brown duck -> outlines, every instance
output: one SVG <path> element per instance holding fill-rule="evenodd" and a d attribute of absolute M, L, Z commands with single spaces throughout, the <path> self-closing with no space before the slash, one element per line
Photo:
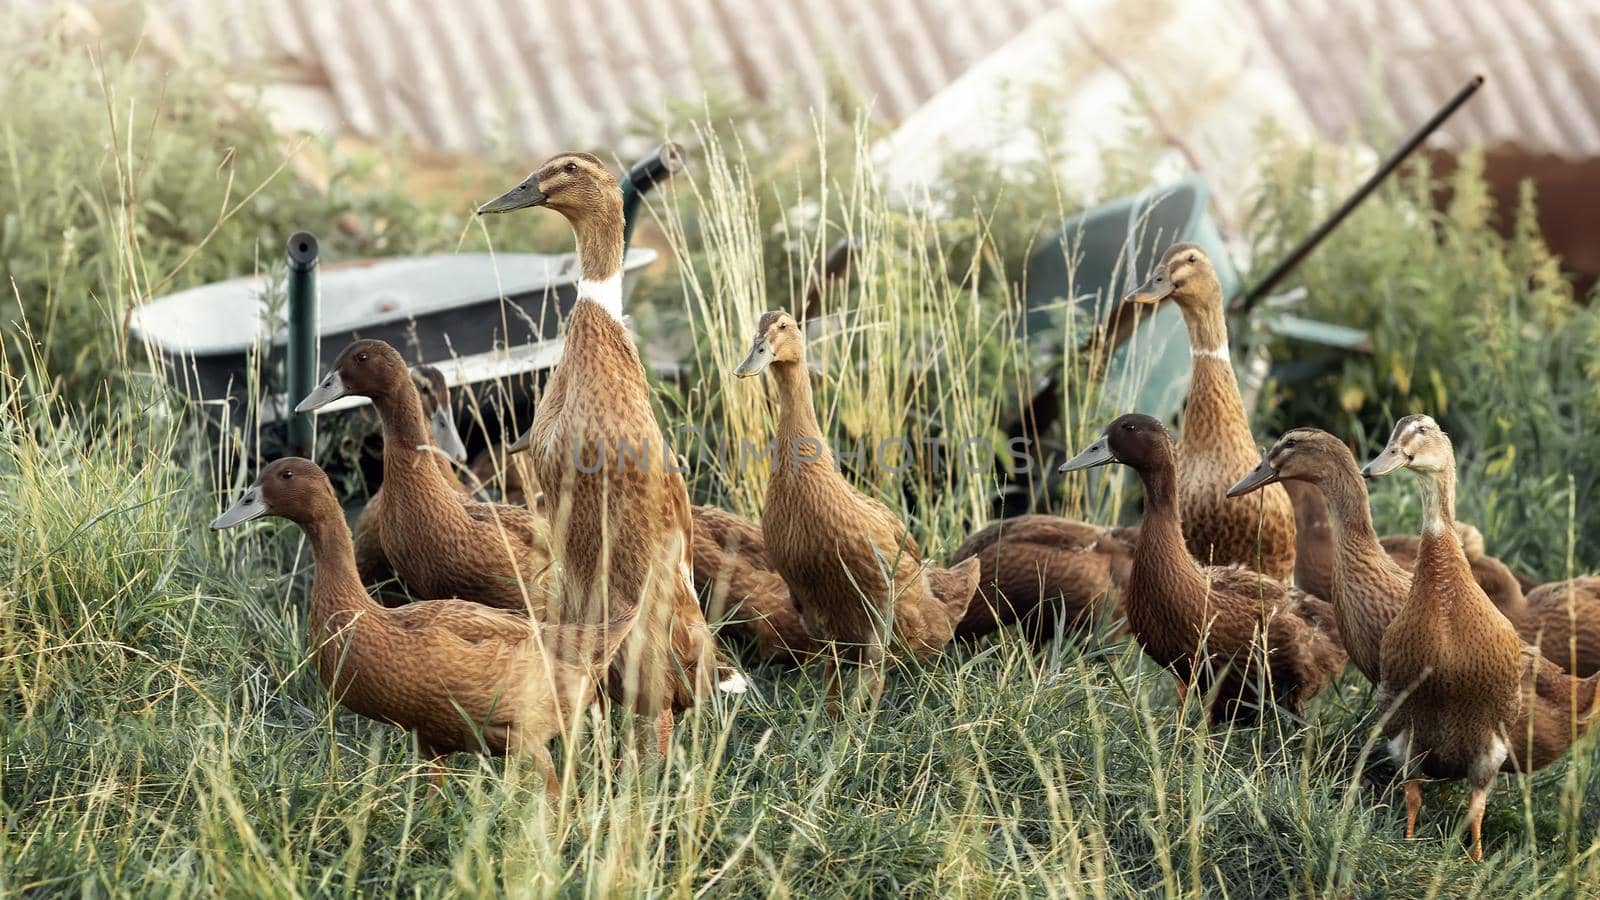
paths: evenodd
<path fill-rule="evenodd" d="M 412 595 L 422 599 L 465 597 L 504 609 L 540 611 L 545 604 L 544 579 L 550 564 L 545 523 L 524 508 L 466 500 L 433 439 L 417 386 L 399 353 L 384 341 L 362 340 L 345 347 L 320 385 L 295 408 L 300 412 L 314 410 L 348 394 L 369 397 L 383 424 L 384 444 L 382 499 L 363 516 L 357 548 L 358 568 L 364 581 L 378 580 L 391 569 Z"/>
<path fill-rule="evenodd" d="M 309 623 L 317 670 L 324 687 L 349 711 L 414 732 L 423 755 L 434 762 L 455 751 L 530 758 L 544 776 L 548 793 L 559 793 L 559 782 L 548 748 L 549 740 L 569 733 L 576 715 L 595 701 L 597 680 L 630 627 L 626 620 L 599 626 L 544 626 L 515 613 L 457 599 L 429 600 L 391 609 L 380 606 L 366 591 L 357 573 L 352 537 L 331 484 L 321 469 L 306 459 L 286 458 L 270 463 L 234 505 L 211 523 L 213 529 L 228 528 L 265 515 L 285 517 L 300 527 L 309 541 L 315 564 Z"/>
<path fill-rule="evenodd" d="M 1206 254 L 1195 244 L 1181 243 L 1169 248 L 1148 280 L 1127 296 L 1132 303 L 1155 304 L 1169 298 L 1176 302 L 1187 326 L 1192 352 L 1192 376 L 1178 443 L 1178 495 L 1188 549 L 1202 563 L 1219 565 L 1240 564 L 1285 582 L 1293 574 L 1295 559 L 1295 515 L 1290 499 L 1281 486 L 1273 486 L 1257 497 L 1230 500 L 1226 489 L 1254 467 L 1259 457 L 1230 358 L 1221 284 Z"/>
<path fill-rule="evenodd" d="M 608 686 L 611 696 L 656 719 L 657 747 L 667 750 L 676 713 L 717 687 L 734 693 L 747 687 L 741 675 L 717 661 L 713 637 L 699 608 L 692 583 L 692 522 L 686 486 L 656 420 L 641 359 L 622 320 L 623 217 L 618 182 L 595 156 L 566 152 L 551 159 L 514 188 L 479 208 L 480 215 L 546 206 L 565 217 L 575 232 L 579 271 L 578 296 L 567 322 L 563 357 L 550 377 L 530 429 L 509 449 L 530 452 L 538 484 L 545 492 L 558 574 L 554 621 L 596 623 L 637 608 L 640 619 L 613 664 Z"/>
<path fill-rule="evenodd" d="M 1130 528 L 1106 528 L 1051 515 L 1038 514 L 1018 516 L 991 524 L 969 536 L 951 557 L 956 563 L 976 556 L 982 566 L 977 594 L 955 631 L 958 638 L 973 638 L 1019 622 L 1026 637 L 1037 646 L 1049 641 L 1058 633 L 1073 633 L 1100 618 L 1113 620 L 1122 616 L 1120 594 L 1130 571 L 1138 530 Z"/>
<path fill-rule="evenodd" d="M 1512 624 L 1499 613 L 1473 578 L 1454 526 L 1455 461 L 1451 442 L 1430 416 L 1412 415 L 1399 420 L 1385 449 L 1362 470 L 1369 479 L 1407 468 L 1418 474 L 1423 500 L 1423 526 L 1416 568 L 1407 586 L 1391 574 L 1390 591 L 1409 588 L 1381 640 L 1377 706 L 1391 712 L 1385 727 L 1391 755 L 1406 774 L 1407 836 L 1412 836 L 1421 802 L 1420 776 L 1467 780 L 1471 786 L 1468 814 L 1474 860 L 1482 857 L 1481 825 L 1489 788 L 1499 770 L 1533 772 L 1560 757 L 1588 728 L 1598 708 L 1600 678 L 1574 679 L 1522 642 Z"/>
<path fill-rule="evenodd" d="M 1209 712 L 1212 722 L 1252 717 L 1263 703 L 1257 684 L 1265 678 L 1273 694 L 1270 699 L 1295 714 L 1333 679 L 1346 662 L 1331 608 L 1326 602 L 1240 566 L 1200 566 L 1185 548 L 1178 490 L 1179 459 L 1168 431 L 1149 415 L 1129 414 L 1114 420 L 1094 443 L 1061 467 L 1064 472 L 1121 462 L 1137 471 L 1144 486 L 1144 513 L 1122 598 L 1129 628 L 1151 659 L 1174 672 L 1181 701 L 1191 680 L 1204 692 L 1217 691 Z"/>
<path fill-rule="evenodd" d="M 775 310 L 761 316 L 750 352 L 735 371 L 739 377 L 753 377 L 770 368 L 778 391 L 779 418 L 770 478 L 762 512 L 762 528 L 771 562 L 787 583 L 808 634 L 844 655 L 873 664 L 887 661 L 891 642 L 918 658 L 944 648 L 977 589 L 980 561 L 972 558 L 948 570 L 927 565 L 902 521 L 881 503 L 856 491 L 836 468 L 816 417 L 801 328 L 789 314 Z M 874 695 L 881 693 L 882 680 L 875 672 L 870 683 Z"/>

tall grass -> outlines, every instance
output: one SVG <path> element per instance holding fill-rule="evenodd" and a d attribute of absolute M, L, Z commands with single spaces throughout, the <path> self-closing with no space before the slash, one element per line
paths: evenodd
<path fill-rule="evenodd" d="M 405 735 L 337 710 L 312 672 L 305 633 L 309 563 L 291 526 L 276 523 L 218 536 L 203 529 L 230 485 L 156 382 L 127 376 L 139 360 L 81 369 L 82 346 L 113 347 L 127 306 L 188 255 L 183 280 L 249 271 L 257 243 L 275 252 L 286 215 L 327 216 L 342 203 L 391 211 L 423 246 L 454 246 L 462 222 L 377 189 L 331 200 L 264 163 L 232 190 L 257 189 L 255 232 L 216 244 L 220 187 L 192 187 L 195 172 L 218 172 L 207 112 L 177 117 L 128 76 L 112 82 L 113 109 L 148 109 L 158 135 L 132 166 L 140 191 L 69 191 L 71 208 L 22 204 L 32 235 L 6 257 L 37 262 L 57 250 L 50 216 L 97 224 L 94 263 L 38 267 L 14 289 L 29 327 L 8 331 L 0 388 L 0 869 L 0 892 L 111 895 L 566 895 L 1259 896 L 1576 896 L 1600 884 L 1600 788 L 1588 739 L 1564 763 L 1530 779 L 1501 779 L 1486 820 L 1488 864 L 1469 864 L 1459 834 L 1465 798 L 1429 791 L 1419 840 L 1402 841 L 1393 775 L 1376 750 L 1366 685 L 1350 674 L 1309 708 L 1307 722 L 1271 717 L 1261 727 L 1207 733 L 1196 708 L 1175 708 L 1172 683 L 1125 641 L 1104 633 L 1035 653 L 1006 635 L 895 671 L 884 701 L 827 717 L 815 675 L 751 663 L 752 695 L 691 714 L 661 766 L 632 766 L 610 721 L 561 756 L 568 796 L 552 806 L 518 764 L 455 757 L 444 793 L 433 793 Z M 1039 360 L 1010 337 L 1017 249 L 976 210 L 934 216 L 894 209 L 880 195 L 860 137 L 824 139 L 815 157 L 777 164 L 706 132 L 704 159 L 676 190 L 694 218 L 665 218 L 679 279 L 655 294 L 679 296 L 698 343 L 684 387 L 662 391 L 668 425 L 706 425 L 711 435 L 765 441 L 773 415 L 764 387 L 729 378 L 761 309 L 792 306 L 820 252 L 839 233 L 863 239 L 851 286 L 830 288 L 812 348 L 823 427 L 840 441 L 995 436 L 1001 416 L 1049 365 L 1074 373 L 1079 361 Z M 863 489 L 905 510 L 929 554 L 942 555 L 987 513 L 990 477 L 917 464 L 897 474 L 859 463 L 848 474 Z M 695 493 L 751 514 L 760 500 L 761 472 L 735 472 L 713 460 L 692 462 Z M 1369 211 L 1367 227 L 1451 259 L 1448 239 L 1414 237 L 1406 224 L 1427 208 L 1416 193 L 1395 192 Z M 66 149 L 36 177 L 116 179 L 110 156 Z M 1526 520 L 1529 544 L 1591 536 L 1581 494 L 1571 516 Z M 92 135 L 109 133 L 100 102 L 47 92 L 39 95 Z M 1501 504 L 1552 503 L 1542 482 L 1495 481 Z M 1071 388 L 1075 433 L 1093 429 L 1094 389 Z M 1563 359 L 1510 355 L 1551 371 L 1548 383 L 1577 395 Z M 42 60 L 81 88 L 99 83 L 80 62 Z M 1407 261 L 1382 254 L 1365 278 L 1402 280 Z M 1319 304 L 1338 272 L 1331 262 L 1305 276 Z M 139 232 L 157 203 L 181 230 Z M 1355 265 L 1377 250 L 1337 247 L 1327 258 Z M 1503 310 L 1484 304 L 1485 328 L 1506 327 Z M 1418 302 L 1438 301 L 1450 287 L 1427 287 Z M 1446 261 L 1411 277 L 1443 279 Z M 12 128 L 13 149 L 34 138 Z"/>

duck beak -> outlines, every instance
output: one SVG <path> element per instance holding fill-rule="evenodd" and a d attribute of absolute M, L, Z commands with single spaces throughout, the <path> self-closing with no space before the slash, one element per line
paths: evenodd
<path fill-rule="evenodd" d="M 769 366 L 773 359 L 773 354 L 769 342 L 763 338 L 757 338 L 753 343 L 751 350 L 735 370 L 735 376 L 742 378 L 752 377 L 759 374 Z"/>
<path fill-rule="evenodd" d="M 430 428 L 435 445 L 452 461 L 458 463 L 465 463 L 467 459 L 467 452 L 454 420 L 451 408 L 447 405 L 440 405 L 433 412 L 430 423 Z"/>
<path fill-rule="evenodd" d="M 270 513 L 270 507 L 261 497 L 260 485 L 252 485 L 233 505 L 210 523 L 211 530 L 221 530 L 235 526 Z"/>
<path fill-rule="evenodd" d="M 507 453 L 518 453 L 526 451 L 531 448 L 533 441 L 531 428 L 521 434 L 507 449 Z"/>
<path fill-rule="evenodd" d="M 333 369 L 322 382 L 295 407 L 295 413 L 302 413 L 318 409 L 344 396 L 348 393 L 338 369 Z"/>
<path fill-rule="evenodd" d="M 1363 477 L 1369 479 L 1386 476 L 1407 465 L 1410 460 L 1402 449 L 1394 445 L 1390 444 L 1376 457 L 1364 466 L 1361 471 Z"/>
<path fill-rule="evenodd" d="M 1143 284 L 1129 292 L 1124 298 L 1125 302 L 1130 302 L 1142 304 L 1155 304 L 1165 299 L 1172 294 L 1175 288 L 1173 283 L 1164 270 L 1158 267 L 1157 271 L 1150 276 Z"/>
<path fill-rule="evenodd" d="M 1230 498 L 1238 497 L 1255 491 L 1265 486 L 1280 482 L 1279 472 L 1272 466 L 1267 458 L 1263 458 L 1256 468 L 1241 479 L 1226 491 L 1226 496 Z"/>
<path fill-rule="evenodd" d="M 476 211 L 480 215 L 503 213 L 525 208 L 545 205 L 549 196 L 540 190 L 535 179 L 531 177 L 529 179 L 496 198 L 481 205 Z"/>
<path fill-rule="evenodd" d="M 1077 455 L 1060 466 L 1059 471 L 1064 472 L 1079 470 L 1106 465 L 1117 461 L 1113 452 L 1110 450 L 1107 437 L 1103 435 Z"/>

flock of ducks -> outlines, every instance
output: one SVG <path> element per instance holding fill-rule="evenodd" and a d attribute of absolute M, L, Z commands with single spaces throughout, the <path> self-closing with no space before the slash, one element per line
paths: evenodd
<path fill-rule="evenodd" d="M 327 474 L 305 458 L 275 460 L 211 527 L 224 529 L 267 514 L 289 519 L 303 529 L 315 559 L 309 629 L 323 685 L 349 710 L 414 732 L 422 756 L 435 763 L 452 752 L 520 755 L 535 762 L 553 795 L 561 787 L 548 749 L 602 693 L 653 723 L 656 752 L 668 752 L 676 715 L 717 693 L 742 693 L 748 682 L 717 645 L 706 614 L 770 659 L 825 661 L 830 709 L 841 700 L 840 658 L 860 663 L 875 700 L 893 660 L 933 656 L 951 642 L 1016 625 L 1036 644 L 1118 618 L 1146 654 L 1172 673 L 1180 705 L 1196 691 L 1214 723 L 1253 719 L 1271 704 L 1296 715 L 1351 662 L 1376 688 L 1373 705 L 1405 781 L 1408 838 L 1415 831 L 1422 777 L 1467 780 L 1474 859 L 1488 789 L 1498 770 L 1529 772 L 1560 758 L 1600 711 L 1600 577 L 1534 587 L 1485 553 L 1478 530 L 1454 521 L 1455 467 L 1450 438 L 1425 414 L 1400 419 L 1384 451 L 1361 469 L 1345 442 L 1312 427 L 1292 430 L 1259 456 L 1231 364 L 1221 288 L 1204 251 L 1190 243 L 1171 246 L 1132 302 L 1176 302 L 1189 329 L 1194 371 L 1178 440 L 1156 419 L 1134 413 L 1115 420 L 1062 471 L 1118 464 L 1134 469 L 1144 488 L 1139 527 L 1104 527 L 1051 515 L 1022 515 L 977 530 L 942 568 L 923 559 L 901 516 L 852 487 L 836 468 L 815 412 L 802 325 L 784 311 L 763 314 L 737 376 L 771 375 L 778 411 L 771 471 L 760 523 L 690 502 L 680 463 L 666 448 L 637 350 L 622 320 L 623 219 L 617 180 L 593 155 L 559 154 L 479 214 L 543 206 L 564 215 L 575 233 L 581 275 L 563 352 L 529 429 L 512 443 L 499 503 L 481 501 L 458 474 L 465 457 L 442 378 L 378 340 L 351 343 L 296 411 L 314 410 L 347 394 L 370 398 L 383 424 L 383 483 L 351 532 Z M 1377 537 L 1364 482 L 1405 468 L 1417 475 L 1425 513 L 1420 536 Z M 404 591 L 373 596 L 367 586 L 397 583 Z"/>

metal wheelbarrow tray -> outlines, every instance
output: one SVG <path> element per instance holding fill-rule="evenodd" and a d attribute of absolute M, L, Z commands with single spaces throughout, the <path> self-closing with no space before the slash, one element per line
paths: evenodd
<path fill-rule="evenodd" d="M 453 387 L 548 368 L 559 359 L 559 325 L 576 301 L 578 274 L 575 255 L 468 253 L 362 261 L 322 266 L 319 289 L 322 299 L 316 337 L 322 366 L 328 363 L 352 340 L 367 338 L 386 340 L 412 361 L 438 364 Z M 153 349 L 168 379 L 193 401 L 232 407 L 234 421 L 255 394 L 261 398 L 260 416 L 263 423 L 281 419 L 285 406 L 279 383 L 259 388 L 251 374 L 284 372 L 288 333 L 286 307 L 268 275 L 232 279 L 177 292 L 140 307 L 132 314 L 131 331 Z M 624 295 L 631 291 L 641 270 L 657 258 L 654 249 L 628 249 L 624 263 Z"/>

